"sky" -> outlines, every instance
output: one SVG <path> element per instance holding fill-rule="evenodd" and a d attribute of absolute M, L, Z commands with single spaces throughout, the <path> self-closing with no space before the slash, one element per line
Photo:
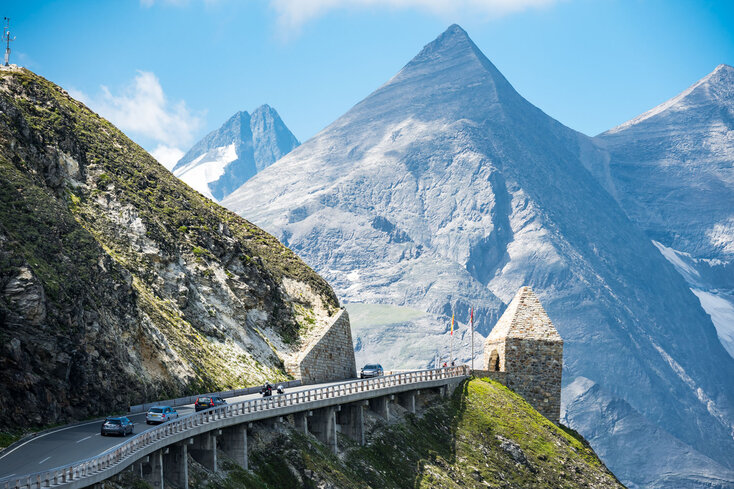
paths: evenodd
<path fill-rule="evenodd" d="M 11 18 L 11 63 L 20 64 L 58 84 L 112 122 L 169 167 L 198 140 L 240 110 L 251 111 L 264 103 L 274 107 L 300 142 L 310 138 L 396 74 L 424 46 L 455 22 L 462 26 L 477 45 L 524 97 L 563 124 L 591 136 L 607 130 L 673 97 L 722 63 L 734 65 L 734 2 L 699 0 L 113 0 L 68 0 L 62 1 L 2 0 L 0 15 Z"/>

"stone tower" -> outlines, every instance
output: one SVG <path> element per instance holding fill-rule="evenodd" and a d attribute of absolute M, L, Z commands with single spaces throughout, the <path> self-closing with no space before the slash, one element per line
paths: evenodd
<path fill-rule="evenodd" d="M 536 410 L 555 423 L 559 422 L 562 371 L 563 341 L 538 299 L 529 287 L 525 286 L 520 289 L 485 341 L 484 354 L 485 361 L 484 368 L 491 372 L 503 372 L 506 385 L 527 400 Z"/>

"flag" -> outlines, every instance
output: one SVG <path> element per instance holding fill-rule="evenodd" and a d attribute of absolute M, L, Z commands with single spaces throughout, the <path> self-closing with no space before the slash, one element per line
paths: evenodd
<path fill-rule="evenodd" d="M 452 313 L 451 330 L 450 335 L 453 335 L 454 325 L 454 314 Z"/>
<path fill-rule="evenodd" d="M 472 306 L 470 313 L 470 321 L 473 326 L 473 308 Z"/>

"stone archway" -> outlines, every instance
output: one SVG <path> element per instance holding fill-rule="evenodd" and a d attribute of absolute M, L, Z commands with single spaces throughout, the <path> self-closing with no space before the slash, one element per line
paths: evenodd
<path fill-rule="evenodd" d="M 500 370 L 500 359 L 497 350 L 493 350 L 490 356 L 489 365 L 489 369 L 490 371 L 499 372 Z"/>

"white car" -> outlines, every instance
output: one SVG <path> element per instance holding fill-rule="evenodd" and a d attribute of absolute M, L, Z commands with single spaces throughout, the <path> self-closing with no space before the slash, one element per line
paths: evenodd
<path fill-rule="evenodd" d="M 177 411 L 173 408 L 169 406 L 155 406 L 150 408 L 146 414 L 146 424 L 152 424 L 163 423 L 179 417 Z"/>

